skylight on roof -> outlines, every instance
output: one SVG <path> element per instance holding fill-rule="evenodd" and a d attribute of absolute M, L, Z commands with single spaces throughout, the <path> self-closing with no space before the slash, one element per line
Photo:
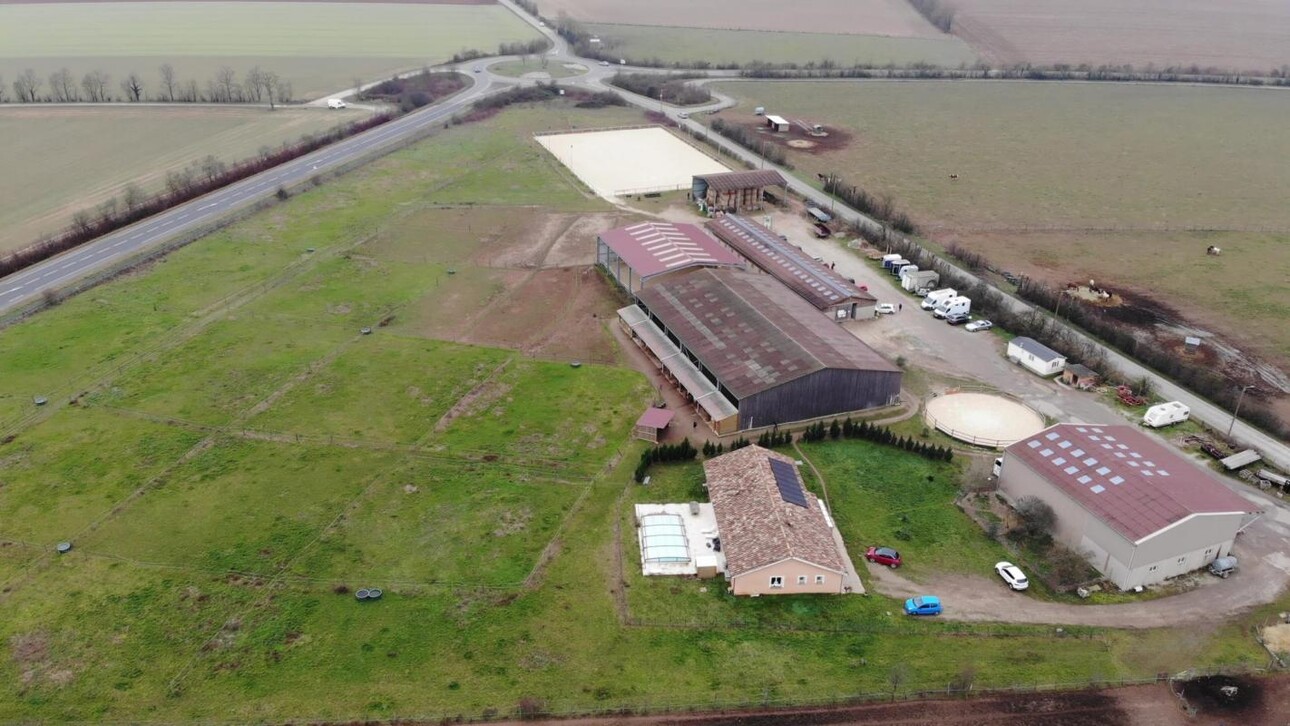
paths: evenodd
<path fill-rule="evenodd" d="M 1101 447 L 1105 449 L 1110 450 L 1114 447 L 1110 444 L 1103 443 L 1102 445 L 1101 443 Z"/>
<path fill-rule="evenodd" d="M 1028 447 L 1033 449 L 1038 448 L 1042 443 L 1037 440 L 1032 440 L 1028 443 Z"/>
<path fill-rule="evenodd" d="M 1122 459 L 1126 458 L 1126 455 L 1122 452 L 1115 452 L 1115 456 L 1118 458 Z"/>
<path fill-rule="evenodd" d="M 1116 447 L 1121 450 L 1128 450 L 1128 446 L 1124 444 L 1117 444 Z"/>
<path fill-rule="evenodd" d="M 1097 464 L 1098 460 L 1093 457 L 1088 457 L 1083 459 L 1083 463 L 1087 466 L 1093 466 Z"/>
<path fill-rule="evenodd" d="M 1071 465 L 1064 469 L 1065 473 L 1072 475 L 1079 472 L 1079 467 Z"/>
<path fill-rule="evenodd" d="M 1124 481 L 1123 477 L 1117 475 L 1110 478 L 1109 481 L 1113 484 L 1118 485 L 1123 483 Z"/>
<path fill-rule="evenodd" d="M 1165 470 L 1157 469 L 1156 472 L 1159 476 L 1166 477 L 1170 476 L 1169 472 Z"/>
<path fill-rule="evenodd" d="M 1081 433 L 1087 433 L 1087 428 L 1083 427 L 1077 427 L 1077 431 Z"/>
<path fill-rule="evenodd" d="M 1131 456 L 1136 459 L 1141 459 L 1143 458 L 1141 454 L 1135 451 L 1136 452 L 1131 452 L 1130 455 Z"/>
<path fill-rule="evenodd" d="M 1154 468 L 1156 465 L 1151 461 L 1145 461 L 1144 464 L 1145 466 Z"/>
<path fill-rule="evenodd" d="M 1053 452 L 1051 449 L 1045 448 L 1038 453 L 1042 456 L 1047 457 L 1052 456 Z"/>
<path fill-rule="evenodd" d="M 1081 457 L 1085 455 L 1084 449 L 1076 449 L 1070 452 L 1072 456 L 1077 457 Z"/>
<path fill-rule="evenodd" d="M 1066 463 L 1067 460 L 1063 457 L 1058 457 L 1052 460 L 1053 465 L 1060 466 Z"/>
<path fill-rule="evenodd" d="M 1096 435 L 1092 435 L 1088 437 L 1091 441 L 1100 441 L 1101 439 L 1102 438 Z"/>
<path fill-rule="evenodd" d="M 1104 437 L 1104 440 L 1113 442 L 1117 440 L 1115 437 L 1109 435 Z"/>
<path fill-rule="evenodd" d="M 1073 445 L 1068 441 L 1062 440 L 1064 441 L 1059 442 L 1058 446 L 1063 449 L 1068 449 Z"/>
<path fill-rule="evenodd" d="M 1128 465 L 1135 468 L 1139 467 L 1139 463 L 1135 461 L 1131 461 L 1127 463 L 1129 464 Z"/>
<path fill-rule="evenodd" d="M 1059 434 L 1055 432 L 1049 432 L 1045 437 L 1048 441 L 1053 441 L 1059 438 Z"/>
<path fill-rule="evenodd" d="M 1093 433 L 1101 434 L 1103 433 L 1103 429 L 1094 427 L 1096 428 L 1092 428 Z"/>
<path fill-rule="evenodd" d="M 1143 470 L 1142 473 L 1145 477 L 1153 477 L 1154 475 L 1153 471 L 1147 470 Z"/>
<path fill-rule="evenodd" d="M 1076 479 L 1080 484 L 1087 484 L 1092 481 L 1092 478 L 1087 475 L 1082 475 Z"/>
<path fill-rule="evenodd" d="M 1100 475 L 1105 476 L 1110 473 L 1110 468 L 1103 466 L 1096 469 L 1096 473 Z"/>
<path fill-rule="evenodd" d="M 1100 485 L 1096 485 L 1091 487 L 1090 491 L 1095 494 L 1099 494 L 1105 491 L 1105 487 Z"/>

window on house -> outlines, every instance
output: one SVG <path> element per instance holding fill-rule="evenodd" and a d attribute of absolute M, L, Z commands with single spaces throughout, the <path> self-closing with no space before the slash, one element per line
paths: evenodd
<path fill-rule="evenodd" d="M 817 575 L 815 578 L 815 584 L 820 585 L 825 584 L 825 576 L 821 575 Z"/>
<path fill-rule="evenodd" d="M 807 576 L 797 576 L 797 585 L 807 585 Z"/>
<path fill-rule="evenodd" d="M 783 576 L 771 576 L 769 580 L 770 587 L 775 588 L 779 588 L 783 587 Z"/>

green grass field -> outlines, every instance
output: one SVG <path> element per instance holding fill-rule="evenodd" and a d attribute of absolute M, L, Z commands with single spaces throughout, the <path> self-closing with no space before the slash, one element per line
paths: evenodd
<path fill-rule="evenodd" d="M 297 98 L 311 98 L 351 86 L 353 78 L 371 80 L 399 69 L 442 62 L 463 49 L 494 51 L 501 42 L 526 41 L 538 37 L 530 27 L 502 6 L 375 3 L 108 2 L 87 4 L 0 4 L 0 72 L 9 80 L 30 66 L 43 77 L 63 66 L 70 68 L 79 80 L 84 73 L 101 68 L 119 78 L 132 70 L 144 75 L 149 92 L 154 92 L 159 64 L 171 62 L 182 79 L 195 78 L 201 88 L 221 65 L 228 65 L 241 74 L 256 64 L 291 81 Z M 130 58 L 128 66 L 113 60 Z"/>
<path fill-rule="evenodd" d="M 1282 361 L 1290 361 L 1290 303 L 1266 291 L 1283 286 L 1290 273 L 1290 212 L 1280 191 L 1290 183 L 1290 132 L 1282 121 L 1290 109 L 1290 95 L 1265 90 L 1134 84 L 1057 84 L 1014 82 L 739 83 L 718 86 L 742 101 L 726 118 L 745 118 L 759 104 L 790 118 L 805 118 L 853 134 L 846 149 L 815 154 L 789 150 L 789 159 L 807 175 L 837 173 L 873 192 L 891 195 L 938 242 L 957 242 L 986 255 L 999 268 L 1058 282 L 1093 279 L 1112 288 L 1127 287 L 1159 299 L 1208 329 L 1233 336 L 1254 351 Z M 1222 258 L 1207 258 L 1203 252 L 1210 243 L 1223 248 Z"/>
<path fill-rule="evenodd" d="M 544 73 L 551 78 L 563 78 L 580 75 L 586 72 L 586 67 L 581 65 L 576 68 L 568 68 L 565 64 L 555 63 L 548 63 L 544 68 L 540 59 L 531 59 L 527 61 L 505 61 L 487 66 L 491 72 L 501 75 L 513 77 L 521 77 L 527 74 Z"/>
<path fill-rule="evenodd" d="M 452 303 L 453 281 L 483 270 L 456 228 L 408 228 L 426 206 L 485 196 L 467 228 L 480 247 L 510 241 L 507 224 L 540 206 L 572 213 L 607 213 L 607 204 L 574 186 L 532 140 L 534 131 L 625 124 L 640 118 L 625 109 L 580 110 L 568 104 L 510 110 L 486 122 L 455 127 L 234 225 L 0 333 L 0 497 L 0 721 L 330 721 L 513 714 L 523 698 L 564 710 L 886 692 L 891 667 L 909 664 L 908 688 L 939 688 L 963 668 L 974 667 L 979 686 L 1085 681 L 1197 664 L 1262 662 L 1254 642 L 1239 627 L 1193 638 L 1168 656 L 1136 647 L 1140 636 L 1113 632 L 1059 640 L 1046 629 L 1002 629 L 1009 638 L 981 637 L 994 630 L 932 622 L 885 622 L 883 598 L 726 600 L 718 586 L 699 594 L 689 581 L 628 582 L 632 606 L 703 596 L 706 608 L 727 619 L 733 607 L 754 628 L 626 627 L 615 604 L 620 567 L 631 568 L 633 553 L 616 554 L 615 524 L 633 499 L 694 495 L 694 473 L 659 474 L 656 489 L 630 483 L 640 444 L 629 440 L 630 425 L 654 392 L 634 371 L 433 340 L 423 330 L 425 309 Z M 934 475 L 907 549 L 934 566 L 953 566 L 952 546 L 971 553 L 971 567 L 986 554 L 965 537 L 946 545 L 924 535 L 927 527 L 961 528 L 934 507 L 951 494 L 947 468 L 850 444 L 812 446 L 846 528 L 891 527 L 894 502 L 866 511 L 861 486 L 880 478 L 893 500 L 900 480 Z M 372 585 L 386 590 L 381 602 L 358 602 L 352 591 Z M 807 626 L 794 630 L 763 628 L 778 615 Z M 844 615 L 855 616 L 841 633 L 818 628 Z M 73 541 L 73 552 L 55 556 L 51 544 Z M 30 403 L 34 391 L 51 397 L 43 409 Z"/>
<path fill-rule="evenodd" d="M 802 64 L 829 61 L 841 66 L 922 63 L 950 67 L 977 62 L 977 57 L 967 44 L 952 35 L 939 38 L 922 38 L 843 34 L 701 29 L 694 28 L 604 24 L 589 24 L 586 30 L 599 36 L 610 54 L 617 54 L 631 62 L 657 59 L 665 63 L 687 63 L 698 61 L 715 64 L 786 63 Z"/>
<path fill-rule="evenodd" d="M 229 163 L 253 156 L 260 148 L 297 140 L 301 136 L 366 116 L 361 110 L 283 109 L 276 111 L 245 108 L 136 108 L 118 107 L 0 108 L 0 136 L 24 142 L 0 145 L 0 167 L 14 171 L 0 178 L 0 254 L 33 243 L 39 235 L 57 232 L 68 224 L 74 211 L 92 207 L 122 193 L 132 181 L 148 193 L 163 189 L 166 172 L 182 168 L 211 154 Z"/>

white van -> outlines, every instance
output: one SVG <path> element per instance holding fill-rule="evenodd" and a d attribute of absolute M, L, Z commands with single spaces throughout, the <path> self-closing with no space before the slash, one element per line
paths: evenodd
<path fill-rule="evenodd" d="M 333 109 L 341 109 L 346 108 L 347 104 L 343 100 L 336 98 L 328 99 L 327 104 L 328 108 Z"/>
<path fill-rule="evenodd" d="M 957 292 L 952 288 L 945 288 L 928 293 L 923 299 L 921 305 L 922 309 L 927 310 L 933 310 L 943 301 L 957 296 Z"/>
<path fill-rule="evenodd" d="M 945 318 L 969 314 L 971 307 L 971 303 L 970 299 L 963 296 L 955 296 L 942 301 L 937 305 L 933 311 L 933 315 L 937 318 Z"/>
<path fill-rule="evenodd" d="M 1146 426 L 1157 428 L 1185 421 L 1189 418 L 1190 410 L 1187 406 L 1177 401 L 1173 401 L 1156 405 L 1148 408 L 1143 417 L 1143 422 Z"/>

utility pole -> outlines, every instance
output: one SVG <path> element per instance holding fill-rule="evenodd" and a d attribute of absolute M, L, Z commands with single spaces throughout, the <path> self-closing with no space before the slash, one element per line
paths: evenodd
<path fill-rule="evenodd" d="M 1255 386 L 1252 384 L 1241 387 L 1241 391 L 1237 401 L 1230 425 L 1226 435 L 1230 438 L 1239 414 L 1240 407 L 1243 400 L 1244 395 L 1247 390 Z"/>

